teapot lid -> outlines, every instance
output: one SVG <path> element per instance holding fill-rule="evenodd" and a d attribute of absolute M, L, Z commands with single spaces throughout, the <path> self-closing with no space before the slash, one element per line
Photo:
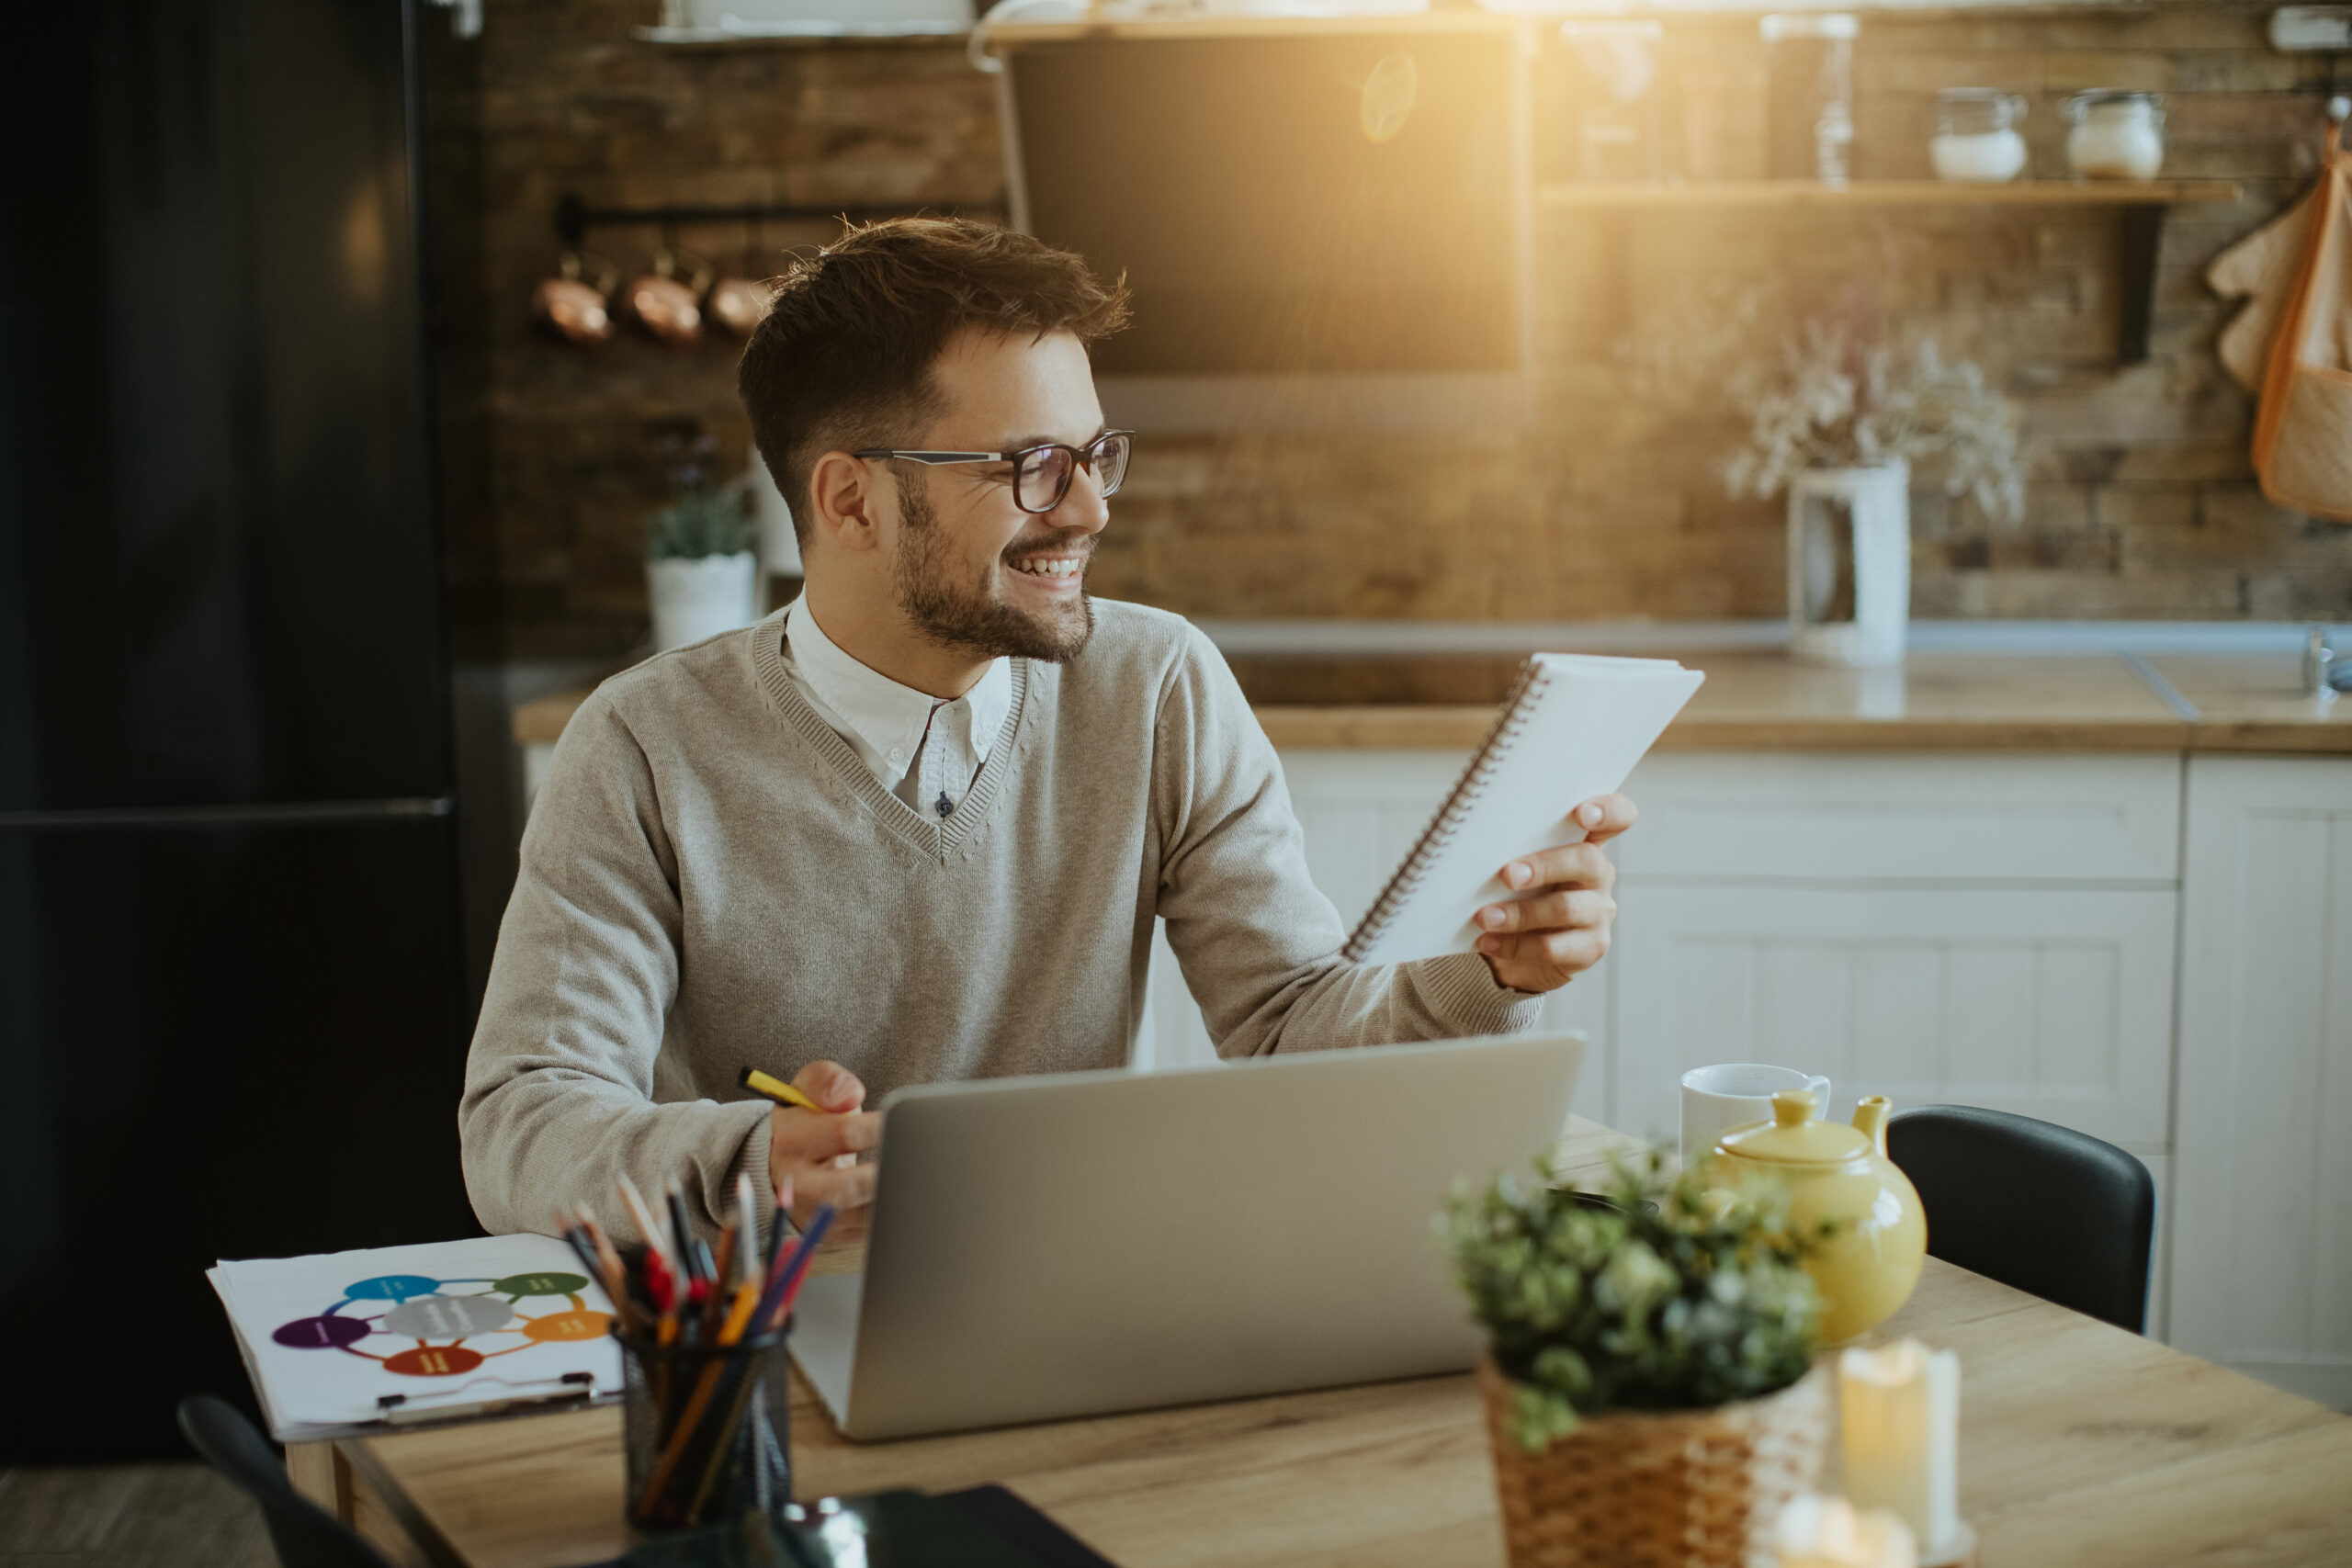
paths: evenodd
<path fill-rule="evenodd" d="M 1842 1164 L 1872 1152 L 1872 1138 L 1860 1129 L 1815 1119 L 1817 1100 L 1810 1091 L 1787 1089 L 1770 1096 L 1774 1121 L 1751 1124 L 1724 1134 L 1717 1145 L 1725 1154 L 1766 1162 L 1822 1165 Z"/>

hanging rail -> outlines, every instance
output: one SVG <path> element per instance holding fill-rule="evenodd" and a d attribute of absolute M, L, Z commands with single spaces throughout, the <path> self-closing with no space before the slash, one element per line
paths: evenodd
<path fill-rule="evenodd" d="M 656 227 L 665 229 L 693 225 L 777 223 L 797 221 L 865 220 L 907 216 L 970 216 L 1001 220 L 1005 211 L 1001 205 L 971 205 L 956 203 L 815 205 L 781 203 L 734 205 L 668 205 L 650 207 L 594 208 L 576 193 L 568 193 L 558 201 L 553 219 L 559 242 L 569 251 L 582 248 L 591 229 L 619 227 Z"/>

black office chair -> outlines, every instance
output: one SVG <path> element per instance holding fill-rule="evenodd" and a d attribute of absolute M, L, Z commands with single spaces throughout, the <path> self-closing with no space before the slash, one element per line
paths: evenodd
<path fill-rule="evenodd" d="M 2132 1331 L 2143 1333 L 2154 1210 L 2154 1183 L 2145 1167 L 2131 1155 L 2096 1137 L 2036 1119 L 1971 1106 L 1930 1106 L 1897 1112 L 1888 1122 L 1888 1151 L 1922 1196 L 1932 1255 L 2033 1294 Z"/>
<path fill-rule="evenodd" d="M 177 1421 L 186 1438 L 205 1461 L 254 1499 L 263 1508 L 266 1525 L 282 1568 L 394 1568 L 368 1540 L 294 1489 L 278 1458 L 263 1437 L 236 1407 L 213 1395 L 195 1395 L 183 1400 L 177 1409 Z"/>

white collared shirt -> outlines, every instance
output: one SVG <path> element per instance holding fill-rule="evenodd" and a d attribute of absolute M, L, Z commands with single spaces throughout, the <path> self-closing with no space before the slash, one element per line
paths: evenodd
<path fill-rule="evenodd" d="M 788 606 L 785 621 L 786 665 L 800 692 L 888 790 L 928 816 L 944 817 L 937 805 L 944 799 L 951 811 L 969 789 L 1011 708 L 1012 681 L 1008 659 L 993 659 L 978 682 L 961 697 L 945 701 L 892 681 L 845 652 L 824 633 L 803 598 Z"/>

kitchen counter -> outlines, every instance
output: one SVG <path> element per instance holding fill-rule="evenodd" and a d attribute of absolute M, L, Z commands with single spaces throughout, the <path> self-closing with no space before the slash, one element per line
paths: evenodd
<path fill-rule="evenodd" d="M 2203 751 L 2352 753 L 2352 694 L 2324 705 L 2300 694 L 2297 660 L 2258 654 L 2207 654 L 2195 656 L 2151 655 L 2143 662 L 2197 714 L 2191 749 Z"/>
<path fill-rule="evenodd" d="M 2352 697 L 2324 705 L 2298 694 L 2298 662 L 2292 656 L 2264 653 L 2129 654 L 1919 651 L 1891 671 L 1851 671 L 1801 665 L 1777 653 L 1713 650 L 1683 658 L 1707 673 L 1706 683 L 1658 744 L 1661 750 L 2138 750 L 2352 754 Z M 1246 655 L 1231 661 L 1270 738 L 1282 749 L 1361 748 L 1469 750 L 1481 740 L 1520 661 L 1508 656 L 1321 657 Z M 514 710 L 514 739 L 524 747 L 551 745 L 586 695 L 584 688 L 525 704 Z"/>

